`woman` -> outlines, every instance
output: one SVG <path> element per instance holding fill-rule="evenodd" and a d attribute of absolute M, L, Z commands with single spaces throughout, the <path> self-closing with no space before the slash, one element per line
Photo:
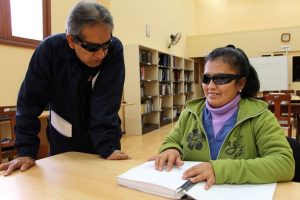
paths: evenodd
<path fill-rule="evenodd" d="M 256 71 L 250 63 L 246 55 L 242 50 L 230 45 L 223 48 L 218 48 L 212 51 L 206 58 L 206 62 L 202 79 L 202 86 L 204 91 L 205 97 L 187 102 L 186 108 L 182 113 L 177 123 L 160 148 L 160 153 L 155 159 L 155 168 L 162 171 L 165 165 L 168 171 L 172 169 L 173 165 L 179 166 L 183 164 L 183 160 L 199 161 L 204 162 L 185 171 L 183 175 L 183 179 L 188 179 L 192 182 L 206 181 L 205 190 L 215 184 L 221 184 L 266 183 L 284 181 L 288 181 L 293 178 L 295 166 L 292 151 L 287 141 L 283 130 L 274 115 L 268 109 L 268 105 L 264 102 L 253 98 L 259 90 L 260 85 Z"/>

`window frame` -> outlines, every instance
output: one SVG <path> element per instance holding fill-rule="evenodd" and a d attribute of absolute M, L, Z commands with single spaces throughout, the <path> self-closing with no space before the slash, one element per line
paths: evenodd
<path fill-rule="evenodd" d="M 5 44 L 14 46 L 32 48 L 36 48 L 41 41 L 39 40 L 30 39 L 21 37 L 13 36 L 12 33 L 11 17 L 10 0 L 0 0 L 0 44 Z M 43 39 L 51 34 L 51 0 L 42 0 L 43 10 Z"/>

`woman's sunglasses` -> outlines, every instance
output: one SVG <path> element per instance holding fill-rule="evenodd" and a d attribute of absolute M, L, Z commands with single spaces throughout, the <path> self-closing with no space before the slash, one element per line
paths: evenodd
<path fill-rule="evenodd" d="M 112 38 L 110 39 L 106 42 L 102 44 L 98 44 L 90 43 L 83 41 L 79 36 L 75 36 L 75 40 L 77 40 L 80 44 L 80 46 L 86 50 L 91 52 L 95 52 L 101 49 L 103 50 L 107 50 L 110 46 L 110 44 L 112 40 Z"/>
<path fill-rule="evenodd" d="M 227 84 L 231 82 L 232 80 L 239 79 L 243 76 L 242 75 L 234 74 L 218 74 L 211 76 L 207 74 L 203 74 L 202 77 L 202 83 L 207 84 L 209 84 L 211 80 L 216 84 L 219 85 Z"/>

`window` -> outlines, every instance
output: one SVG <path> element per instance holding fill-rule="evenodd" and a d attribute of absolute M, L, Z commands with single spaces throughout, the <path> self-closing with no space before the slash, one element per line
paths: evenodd
<path fill-rule="evenodd" d="M 0 0 L 0 43 L 18 46 L 35 48 L 40 42 L 44 38 L 50 34 L 51 28 L 50 24 L 51 24 L 50 0 Z"/>

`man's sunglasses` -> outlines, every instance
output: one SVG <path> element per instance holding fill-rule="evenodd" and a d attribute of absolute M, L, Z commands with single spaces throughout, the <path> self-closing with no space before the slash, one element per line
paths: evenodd
<path fill-rule="evenodd" d="M 203 74 L 202 77 L 202 83 L 207 84 L 209 84 L 211 80 L 216 84 L 218 85 L 222 85 L 230 83 L 232 80 L 239 79 L 243 76 L 242 75 L 234 74 L 218 74 L 211 76 L 207 74 Z"/>
<path fill-rule="evenodd" d="M 107 42 L 106 42 L 102 44 L 98 44 L 90 43 L 83 41 L 79 36 L 75 36 L 75 40 L 77 40 L 80 44 L 80 46 L 86 50 L 91 52 L 95 52 L 101 49 L 103 50 L 107 50 L 110 46 L 112 39 L 111 37 Z"/>

